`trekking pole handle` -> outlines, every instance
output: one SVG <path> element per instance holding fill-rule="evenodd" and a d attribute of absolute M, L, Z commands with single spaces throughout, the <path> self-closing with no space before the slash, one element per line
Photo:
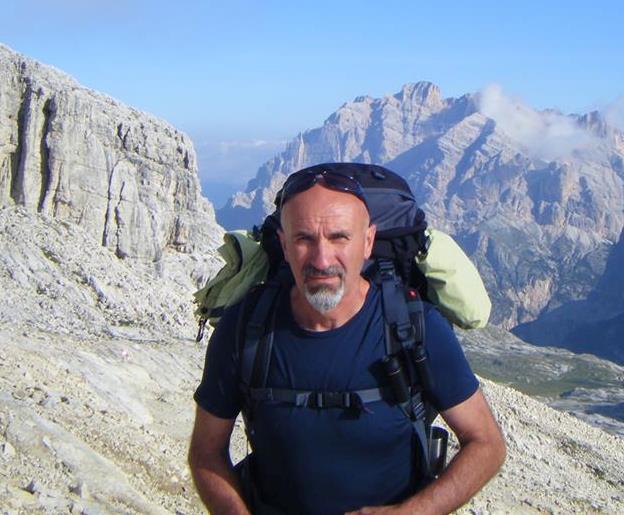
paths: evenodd
<path fill-rule="evenodd" d="M 424 344 L 425 336 L 425 322 L 424 307 L 419 295 L 415 289 L 409 288 L 406 291 L 406 302 L 408 307 L 408 311 L 412 325 L 414 337 L 414 344 L 412 348 L 412 360 L 416 369 L 416 372 L 422 386 L 425 391 L 431 391 L 434 384 Z"/>
<path fill-rule="evenodd" d="M 387 355 L 382 360 L 386 374 L 389 380 L 396 402 L 402 404 L 408 401 L 410 397 L 409 387 L 403 369 L 400 362 L 396 356 Z"/>

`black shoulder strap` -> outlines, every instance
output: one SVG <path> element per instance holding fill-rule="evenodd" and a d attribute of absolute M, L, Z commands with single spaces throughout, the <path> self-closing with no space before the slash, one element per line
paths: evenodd
<path fill-rule="evenodd" d="M 405 290 L 404 286 L 397 276 L 393 263 L 389 260 L 382 259 L 378 261 L 379 278 L 381 288 L 384 320 L 386 325 L 386 354 L 391 355 L 399 353 L 404 350 L 408 350 L 411 346 L 413 341 L 413 330 L 405 298 Z"/>
<path fill-rule="evenodd" d="M 385 259 L 378 259 L 379 280 L 381 288 L 386 339 L 386 351 L 389 356 L 402 356 L 402 363 L 410 382 L 410 394 L 400 406 L 411 421 L 420 456 L 421 477 L 432 479 L 434 474 L 432 470 L 429 447 L 430 437 L 430 425 L 426 406 L 422 394 L 433 385 L 424 347 L 425 328 L 424 317 L 424 307 L 416 290 L 407 289 L 397 274 L 393 262 Z"/>
<path fill-rule="evenodd" d="M 258 287 L 257 291 L 248 296 L 246 300 L 250 305 L 240 310 L 243 317 L 239 319 L 239 337 L 243 340 L 239 342 L 240 354 L 241 380 L 243 387 L 248 389 L 253 386 L 265 384 L 270 360 L 270 355 L 272 347 L 276 312 L 273 308 L 278 299 L 282 285 L 279 281 L 273 280 Z"/>

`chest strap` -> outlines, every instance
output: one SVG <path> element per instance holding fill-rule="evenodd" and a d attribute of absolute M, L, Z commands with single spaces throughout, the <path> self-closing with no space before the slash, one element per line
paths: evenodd
<path fill-rule="evenodd" d="M 352 391 L 309 391 L 273 388 L 251 388 L 249 392 L 251 399 L 255 401 L 266 402 L 274 401 L 289 404 L 298 407 L 303 407 L 317 409 L 337 408 L 348 409 L 352 408 L 363 409 L 364 405 L 370 403 L 389 398 L 392 392 L 389 388 L 375 388 Z"/>

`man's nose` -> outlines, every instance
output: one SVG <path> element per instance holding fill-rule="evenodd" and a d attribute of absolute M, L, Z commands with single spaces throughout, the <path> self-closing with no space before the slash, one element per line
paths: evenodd
<path fill-rule="evenodd" d="M 311 263 L 316 269 L 324 270 L 332 264 L 332 258 L 331 245 L 325 240 L 321 240 L 316 241 L 312 250 Z"/>

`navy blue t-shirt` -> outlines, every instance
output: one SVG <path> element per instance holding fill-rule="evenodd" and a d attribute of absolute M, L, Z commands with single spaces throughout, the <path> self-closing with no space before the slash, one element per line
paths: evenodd
<path fill-rule="evenodd" d="M 413 478 L 412 425 L 399 407 L 380 401 L 366 404 L 367 410 L 356 416 L 342 408 L 319 409 L 302 408 L 276 402 L 262 402 L 254 412 L 253 451 L 257 485 L 264 500 L 287 513 L 329 515 L 354 510 L 366 505 L 383 505 L 397 502 L 408 496 Z M 341 327 L 323 332 L 308 331 L 299 327 L 293 317 L 288 295 L 282 296 L 277 317 L 273 350 L 267 385 L 276 388 L 325 391 L 351 391 L 378 387 L 384 383 L 381 361 L 385 354 L 384 327 L 379 289 L 372 284 L 364 305 L 354 317 Z M 239 373 L 240 367 L 236 357 L 235 336 L 239 304 L 225 312 L 209 343 L 202 382 L 195 393 L 195 400 L 203 409 L 220 418 L 235 418 L 242 408 Z M 469 398 L 478 389 L 478 383 L 449 324 L 435 308 L 426 310 L 425 328 L 425 344 L 435 384 L 429 397 L 438 411 L 446 410 Z"/>

